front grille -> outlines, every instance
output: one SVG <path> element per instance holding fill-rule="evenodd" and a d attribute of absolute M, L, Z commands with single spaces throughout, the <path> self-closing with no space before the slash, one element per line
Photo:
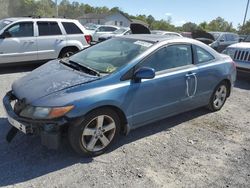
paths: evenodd
<path fill-rule="evenodd" d="M 14 112 L 19 115 L 23 109 L 27 106 L 25 99 L 20 99 L 22 100 L 16 100 L 16 103 L 14 105 Z"/>
<path fill-rule="evenodd" d="M 27 106 L 26 100 L 25 98 L 21 99 L 19 99 L 12 93 L 11 92 L 10 98 L 12 107 L 14 111 L 17 115 L 19 115 L 23 109 Z"/>
<path fill-rule="evenodd" d="M 236 61 L 245 61 L 250 62 L 250 51 L 248 50 L 236 50 L 234 54 L 233 59 Z"/>

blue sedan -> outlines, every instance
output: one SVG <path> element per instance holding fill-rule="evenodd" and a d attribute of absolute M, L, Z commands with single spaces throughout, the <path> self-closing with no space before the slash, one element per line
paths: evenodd
<path fill-rule="evenodd" d="M 3 101 L 11 128 L 6 138 L 10 142 L 18 131 L 28 134 L 35 134 L 40 135 L 42 144 L 50 148 L 57 148 L 61 141 L 62 134 L 67 134 L 72 148 L 81 155 L 96 156 L 106 151 L 118 137 L 120 133 L 127 133 L 131 130 L 158 120 L 206 105 L 212 111 L 217 111 L 222 108 L 226 100 L 230 96 L 230 92 L 236 78 L 236 71 L 235 64 L 229 56 L 221 55 L 206 45 L 196 40 L 184 38 L 142 34 L 117 37 L 88 48 L 68 58 L 59 60 L 53 60 L 42 66 L 13 83 L 12 90 L 7 93 Z"/>

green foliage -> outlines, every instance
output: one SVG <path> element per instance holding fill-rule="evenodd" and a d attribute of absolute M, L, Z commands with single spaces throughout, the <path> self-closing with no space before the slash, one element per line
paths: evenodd
<path fill-rule="evenodd" d="M 193 31 L 198 29 L 198 26 L 194 23 L 190 22 L 186 22 L 188 23 L 183 24 L 182 29 L 183 31 L 188 32 L 193 32 Z"/>
<path fill-rule="evenodd" d="M 204 30 L 209 31 L 213 31 L 230 32 L 236 32 L 236 29 L 234 29 L 232 23 L 230 23 L 226 21 L 222 18 L 221 17 L 217 17 L 217 18 L 208 23 L 207 22 L 203 22 L 198 26 Z"/>
<path fill-rule="evenodd" d="M 238 27 L 239 31 L 239 34 L 244 35 L 249 35 L 250 33 L 250 20 L 248 20 L 245 24 L 244 26 L 239 25 Z"/>

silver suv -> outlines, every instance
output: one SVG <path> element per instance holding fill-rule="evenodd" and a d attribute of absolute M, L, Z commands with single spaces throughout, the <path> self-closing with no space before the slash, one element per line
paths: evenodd
<path fill-rule="evenodd" d="M 239 37 L 238 35 L 234 33 L 224 32 L 210 32 L 208 33 L 212 34 L 215 40 L 213 43 L 212 43 L 208 45 L 216 50 L 216 51 L 221 52 L 228 46 L 239 42 Z"/>
<path fill-rule="evenodd" d="M 52 59 L 65 57 L 70 55 L 89 46 L 90 41 L 91 37 L 86 31 L 84 27 L 76 20 L 67 19 L 49 18 L 7 18 L 0 21 L 0 64 L 18 62 L 44 61 Z"/>

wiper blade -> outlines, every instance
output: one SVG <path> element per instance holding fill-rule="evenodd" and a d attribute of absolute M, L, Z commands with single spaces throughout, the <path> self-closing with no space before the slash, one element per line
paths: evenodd
<path fill-rule="evenodd" d="M 98 73 L 98 71 L 91 68 L 78 63 L 71 60 L 65 61 L 66 60 L 61 60 L 62 63 L 67 65 L 68 66 L 77 70 L 80 71 L 96 76 L 99 76 L 97 77 L 101 76 L 100 73 L 99 71 Z"/>

